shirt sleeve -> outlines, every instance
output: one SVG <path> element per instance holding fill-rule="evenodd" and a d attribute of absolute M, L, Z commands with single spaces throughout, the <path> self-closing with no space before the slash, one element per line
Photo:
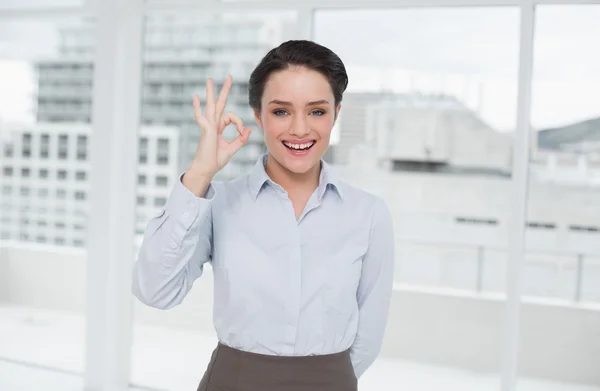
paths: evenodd
<path fill-rule="evenodd" d="M 203 198 L 195 196 L 182 183 L 183 174 L 176 183 L 161 213 L 148 223 L 137 259 L 133 266 L 132 293 L 144 304 L 161 309 L 167 309 L 181 303 L 191 288 L 194 281 L 202 275 L 204 263 L 211 261 L 213 240 L 212 227 L 212 206 L 216 191 L 211 183 Z"/>
<path fill-rule="evenodd" d="M 357 299 L 359 311 L 359 320 L 357 333 L 351 349 L 351 358 L 356 377 L 359 378 L 368 369 L 378 356 L 380 351 L 387 321 L 393 286 L 394 264 L 394 242 L 393 221 L 389 210 L 383 201 L 379 199 L 375 205 L 372 217 L 369 246 L 362 265 L 362 272 L 357 293 Z"/>

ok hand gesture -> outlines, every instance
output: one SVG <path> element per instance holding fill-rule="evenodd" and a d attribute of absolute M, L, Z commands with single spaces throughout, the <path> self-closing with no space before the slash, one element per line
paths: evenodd
<path fill-rule="evenodd" d="M 251 131 L 251 127 L 245 127 L 241 119 L 234 113 L 223 114 L 232 83 L 232 78 L 229 74 L 215 103 L 214 94 L 214 83 L 212 79 L 208 79 L 206 89 L 205 113 L 202 112 L 199 95 L 195 95 L 193 100 L 194 116 L 201 129 L 201 135 L 198 147 L 189 171 L 192 177 L 205 179 L 210 181 L 218 171 L 222 169 L 242 146 L 246 144 Z M 223 136 L 224 128 L 231 124 L 235 124 L 239 135 L 234 141 L 227 141 Z"/>

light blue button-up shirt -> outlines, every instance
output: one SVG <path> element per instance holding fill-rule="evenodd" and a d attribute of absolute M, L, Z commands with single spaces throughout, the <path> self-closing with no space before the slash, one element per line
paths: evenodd
<path fill-rule="evenodd" d="M 389 210 L 381 199 L 338 180 L 323 160 L 319 185 L 310 198 L 300 218 L 296 219 L 293 206 L 284 189 L 269 178 L 264 168 L 264 155 L 249 174 L 231 181 L 211 184 L 204 198 L 197 198 L 178 180 L 162 213 L 149 222 L 134 270 L 133 291 L 136 297 L 149 306 L 166 309 L 181 303 L 197 278 L 201 276 L 205 263 L 211 262 L 214 275 L 214 324 L 218 339 L 224 344 L 242 350 L 263 354 L 292 356 L 336 353 L 351 348 L 351 357 L 357 379 L 370 366 L 379 353 L 386 323 L 393 283 L 394 254 L 393 223 Z"/>

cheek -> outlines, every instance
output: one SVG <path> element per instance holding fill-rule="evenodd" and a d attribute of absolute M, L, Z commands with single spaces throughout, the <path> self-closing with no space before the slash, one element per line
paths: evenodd
<path fill-rule="evenodd" d="M 331 134 L 334 123 L 332 118 L 328 116 L 327 117 L 323 116 L 324 117 L 314 117 L 310 124 L 311 129 L 319 134 L 322 139 L 329 139 Z"/>
<path fill-rule="evenodd" d="M 283 133 L 285 133 L 289 127 L 285 118 L 279 118 L 271 116 L 268 116 L 263 118 L 263 129 L 266 139 L 273 139 L 279 137 Z"/>

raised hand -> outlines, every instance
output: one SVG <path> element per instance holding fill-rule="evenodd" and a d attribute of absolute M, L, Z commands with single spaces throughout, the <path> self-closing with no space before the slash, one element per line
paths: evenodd
<path fill-rule="evenodd" d="M 205 192 L 208 185 L 216 173 L 223 168 L 240 148 L 247 143 L 252 127 L 245 127 L 241 119 L 233 113 L 223 114 L 232 83 L 232 77 L 228 75 L 216 102 L 214 98 L 214 83 L 212 79 L 207 79 L 205 113 L 202 112 L 199 96 L 195 95 L 193 100 L 194 116 L 201 129 L 200 141 L 195 155 L 189 169 L 184 176 L 183 184 L 194 193 L 200 196 Z M 227 141 L 223 136 L 224 128 L 233 123 L 237 128 L 239 135 L 234 141 Z"/>

